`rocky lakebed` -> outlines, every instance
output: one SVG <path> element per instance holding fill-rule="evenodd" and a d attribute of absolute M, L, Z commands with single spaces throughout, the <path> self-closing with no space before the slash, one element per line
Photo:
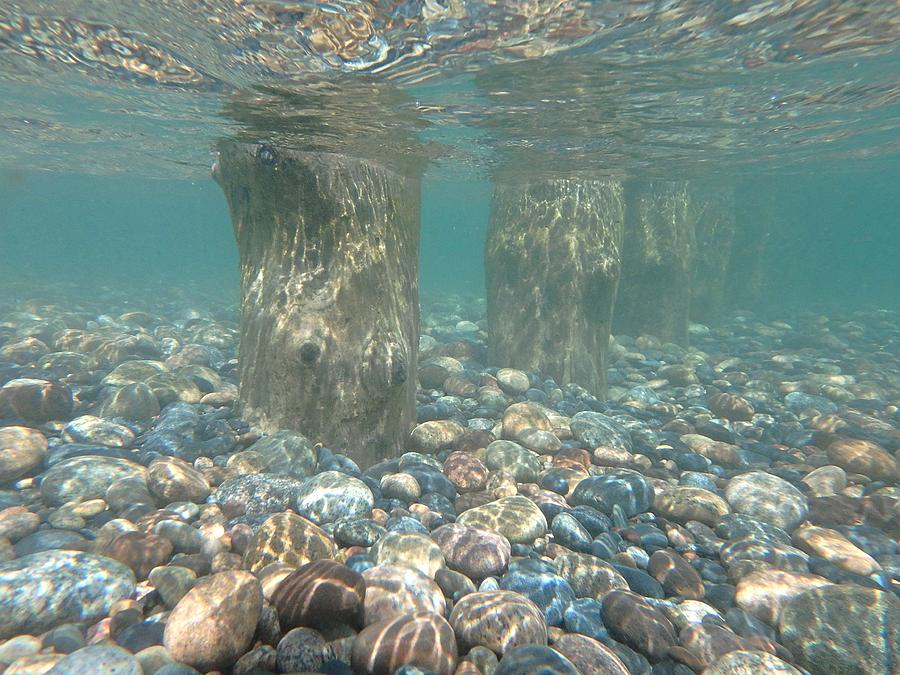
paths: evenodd
<path fill-rule="evenodd" d="M 362 470 L 345 455 L 289 429 L 263 436 L 237 413 L 238 312 L 235 305 L 159 293 L 138 296 L 111 288 L 92 293 L 10 288 L 0 298 L 0 671 L 7 675 L 96 673 L 179 675 L 194 673 L 531 674 L 900 674 L 900 313 L 874 310 L 828 315 L 797 311 L 775 318 L 734 311 L 714 325 L 691 325 L 689 349 L 648 337 L 615 336 L 609 351 L 609 398 L 602 402 L 585 389 L 514 369 L 486 367 L 484 301 L 447 295 L 422 298 L 417 417 L 405 453 Z"/>

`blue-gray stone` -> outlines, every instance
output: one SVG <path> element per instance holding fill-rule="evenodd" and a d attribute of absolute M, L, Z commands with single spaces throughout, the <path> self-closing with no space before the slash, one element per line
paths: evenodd
<path fill-rule="evenodd" d="M 259 474 L 246 474 L 224 481 L 216 490 L 214 497 L 216 503 L 229 509 L 242 508 L 245 515 L 255 515 L 267 513 L 280 513 L 292 507 L 302 487 L 302 481 L 290 477 L 261 473 Z"/>
<path fill-rule="evenodd" d="M 654 490 L 650 481 L 638 472 L 622 469 L 614 469 L 602 475 L 586 478 L 577 485 L 568 498 L 569 502 L 575 506 L 582 505 L 590 506 L 606 514 L 612 514 L 614 505 L 619 505 L 627 516 L 630 516 L 649 511 L 653 506 Z"/>
<path fill-rule="evenodd" d="M 574 516 L 568 513 L 562 512 L 555 516 L 551 523 L 551 531 L 557 543 L 571 550 L 584 553 L 590 553 L 592 541 L 590 534 L 580 523 Z"/>
<path fill-rule="evenodd" d="M 585 443 L 592 449 L 602 446 L 622 450 L 631 451 L 632 447 L 631 435 L 620 423 L 608 416 L 601 413 L 589 411 L 584 411 L 576 414 L 571 418 L 570 427 L 574 438 Z"/>
<path fill-rule="evenodd" d="M 603 622 L 602 602 L 592 598 L 583 598 L 577 600 L 566 609 L 564 616 L 564 627 L 567 632 L 578 633 L 595 639 L 602 642 L 606 642 L 611 638 Z"/>
<path fill-rule="evenodd" d="M 512 648 L 504 654 L 493 675 L 579 675 L 577 668 L 566 658 L 558 652 L 549 647 L 541 645 L 526 645 Z"/>
<path fill-rule="evenodd" d="M 526 571 L 522 568 L 511 565 L 510 570 L 499 579 L 500 589 L 513 591 L 523 594 L 538 606 L 543 613 L 548 625 L 558 626 L 562 624 L 564 613 L 568 606 L 577 599 L 569 583 L 555 573 L 535 571 Z"/>

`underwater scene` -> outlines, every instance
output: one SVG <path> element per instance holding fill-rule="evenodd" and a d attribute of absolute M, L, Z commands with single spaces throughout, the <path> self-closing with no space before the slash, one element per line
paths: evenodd
<path fill-rule="evenodd" d="M 4 675 L 154 675 L 323 673 L 334 675 L 900 675 L 900 4 L 895 0 L 55 0 L 0 1 L 0 672 Z"/>

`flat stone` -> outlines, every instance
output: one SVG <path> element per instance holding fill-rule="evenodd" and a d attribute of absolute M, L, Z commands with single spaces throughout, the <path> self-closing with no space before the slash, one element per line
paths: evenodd
<path fill-rule="evenodd" d="M 317 452 L 310 441 L 299 433 L 288 431 L 279 431 L 257 441 L 247 449 L 255 452 L 262 456 L 265 462 L 265 471 L 276 474 L 284 474 L 295 478 L 304 479 L 314 474 L 317 461 Z"/>
<path fill-rule="evenodd" d="M 648 570 L 653 577 L 663 586 L 667 596 L 679 596 L 686 599 L 701 600 L 705 594 L 704 584 L 698 572 L 683 558 L 674 551 L 670 550 L 658 550 L 651 555 Z"/>
<path fill-rule="evenodd" d="M 78 444 L 96 444 L 106 446 L 123 448 L 131 446 L 135 440 L 135 435 L 131 430 L 120 424 L 91 415 L 83 415 L 70 421 L 63 429 L 61 437 L 64 442 Z"/>
<path fill-rule="evenodd" d="M 636 650 L 653 662 L 659 661 L 666 657 L 669 649 L 677 644 L 676 634 L 674 628 L 665 615 L 653 607 L 637 594 L 626 591 L 616 590 L 606 595 L 603 601 L 604 620 L 612 636 Z"/>
<path fill-rule="evenodd" d="M 443 467 L 443 472 L 459 492 L 464 493 L 482 490 L 487 483 L 489 470 L 480 459 L 466 452 L 457 451 L 450 454 L 445 461 Z"/>
<path fill-rule="evenodd" d="M 517 482 L 536 482 L 539 474 L 543 468 L 537 454 L 512 441 L 504 440 L 493 441 L 487 448 L 485 456 L 485 464 L 491 471 L 505 471 L 514 477 Z"/>
<path fill-rule="evenodd" d="M 828 465 L 815 469 L 802 478 L 802 482 L 809 487 L 809 495 L 813 497 L 821 497 L 830 496 L 838 493 L 846 487 L 847 483 L 847 477 L 845 472 L 842 468 L 832 465 Z"/>
<path fill-rule="evenodd" d="M 654 512 L 663 517 L 683 524 L 692 520 L 703 523 L 711 527 L 715 527 L 721 517 L 732 511 L 725 500 L 716 494 L 705 489 L 696 487 L 674 487 L 655 495 L 654 504 Z"/>
<path fill-rule="evenodd" d="M 104 644 L 95 644 L 75 651 L 60 660 L 47 672 L 53 675 L 83 675 L 87 673 L 102 673 L 112 675 L 143 675 L 143 669 L 135 657 L 123 648 L 117 646 Z"/>
<path fill-rule="evenodd" d="M 73 409 L 73 393 L 67 385 L 39 379 L 21 378 L 7 381 L 0 389 L 0 418 L 19 418 L 30 424 L 42 424 L 48 421 L 68 419 Z"/>
<path fill-rule="evenodd" d="M 132 594 L 136 580 L 130 569 L 118 561 L 84 552 L 53 550 L 28 555 L 0 565 L 0 595 L 3 599 L 3 610 L 0 614 L 0 639 L 28 633 L 41 633 L 63 623 L 96 621 L 106 616 L 114 603 Z"/>
<path fill-rule="evenodd" d="M 837 673 L 855 675 L 896 672 L 900 661 L 900 600 L 890 593 L 854 585 L 832 585 L 812 589 L 795 596 L 787 605 L 781 615 L 779 629 L 781 642 L 795 655 L 798 664 L 814 675 L 829 675 Z"/>
<path fill-rule="evenodd" d="M 101 417 L 147 421 L 160 414 L 159 402 L 151 388 L 142 382 L 126 385 L 116 390 L 101 406 L 100 413 Z"/>
<path fill-rule="evenodd" d="M 510 405 L 505 410 L 501 421 L 503 438 L 512 441 L 518 441 L 521 433 L 530 430 L 550 432 L 553 428 L 548 416 L 540 406 L 530 402 L 523 402 Z"/>
<path fill-rule="evenodd" d="M 457 422 L 450 420 L 435 420 L 421 423 L 414 428 L 410 435 L 410 444 L 412 448 L 421 452 L 433 454 L 443 449 L 451 448 L 457 440 L 463 435 L 465 428 Z"/>
<path fill-rule="evenodd" d="M 648 511 L 653 507 L 655 494 L 653 486 L 648 479 L 638 472 L 625 469 L 612 469 L 601 475 L 590 477 L 580 481 L 566 500 L 574 506 L 583 505 L 592 507 L 605 514 L 610 515 L 615 505 L 620 506 L 628 517 Z"/>
<path fill-rule="evenodd" d="M 621 424 L 612 418 L 597 412 L 584 411 L 576 414 L 571 418 L 570 426 L 571 432 L 574 438 L 587 444 L 592 450 L 601 447 L 611 448 L 630 452 L 632 448 L 631 436 Z"/>
<path fill-rule="evenodd" d="M 318 560 L 303 566 L 283 579 L 272 596 L 272 603 L 278 612 L 280 626 L 284 631 L 297 627 L 316 627 L 333 623 L 357 624 L 361 622 L 366 586 L 362 576 L 346 566 L 329 560 Z"/>
<path fill-rule="evenodd" d="M 723 656 L 712 664 L 704 671 L 704 675 L 758 675 L 762 673 L 774 675 L 801 675 L 800 671 L 774 655 L 762 651 L 748 650 L 740 650 L 731 652 Z"/>
<path fill-rule="evenodd" d="M 150 463 L 147 473 L 147 485 L 150 492 L 164 504 L 181 501 L 196 503 L 203 503 L 210 494 L 211 488 L 209 482 L 202 473 L 186 462 L 175 458 L 161 458 Z"/>
<path fill-rule="evenodd" d="M 122 386 L 139 382 L 143 382 L 158 373 L 164 372 L 168 372 L 168 368 L 161 362 L 149 360 L 132 360 L 121 363 L 117 366 L 103 379 L 102 383 L 115 386 Z"/>
<path fill-rule="evenodd" d="M 507 393 L 514 396 L 519 396 L 524 394 L 530 386 L 529 378 L 525 372 L 511 368 L 502 368 L 497 371 L 496 376 L 497 381 L 501 388 Z"/>
<path fill-rule="evenodd" d="M 806 552 L 820 557 L 845 570 L 866 576 L 882 569 L 875 559 L 863 551 L 836 530 L 813 526 L 806 526 L 797 529 L 794 533 L 792 539 L 798 548 Z"/>
<path fill-rule="evenodd" d="M 576 667 L 564 656 L 557 651 L 549 647 L 540 645 L 525 645 L 510 649 L 503 657 L 494 673 L 498 675 L 518 675 L 524 673 L 540 673 L 544 675 L 581 675 Z"/>
<path fill-rule="evenodd" d="M 874 480 L 895 481 L 898 477 L 898 462 L 884 448 L 872 442 L 860 439 L 842 439 L 832 442 L 827 449 L 827 454 L 830 461 L 847 471 L 865 475 Z"/>
<path fill-rule="evenodd" d="M 573 552 L 568 552 L 556 557 L 554 563 L 559 575 L 569 583 L 578 598 L 591 598 L 601 601 L 611 590 L 628 590 L 629 586 L 626 580 L 609 564 L 592 555 Z"/>
<path fill-rule="evenodd" d="M 805 591 L 815 588 L 831 585 L 830 581 L 816 575 L 792 573 L 780 570 L 763 570 L 749 575 L 740 580 L 737 585 L 735 599 L 736 605 L 750 614 L 772 626 L 776 626 L 783 609 L 791 600 Z"/>
<path fill-rule="evenodd" d="M 242 475 L 226 480 L 215 489 L 214 500 L 226 513 L 239 515 L 256 516 L 271 513 L 280 513 L 293 507 L 302 486 L 301 480 L 274 474 L 261 473 Z"/>
<path fill-rule="evenodd" d="M 240 571 L 229 571 L 215 574 L 200 581 L 180 600 L 170 614 L 165 626 L 164 645 L 175 660 L 192 666 L 204 672 L 228 667 L 247 651 L 250 646 L 260 615 L 263 597 L 259 581 L 251 573 Z"/>
<path fill-rule="evenodd" d="M 572 663 L 582 675 L 592 673 L 599 675 L 630 675 L 626 666 L 613 650 L 597 640 L 584 635 L 568 633 L 555 640 L 553 644 L 553 649 L 560 653 Z"/>

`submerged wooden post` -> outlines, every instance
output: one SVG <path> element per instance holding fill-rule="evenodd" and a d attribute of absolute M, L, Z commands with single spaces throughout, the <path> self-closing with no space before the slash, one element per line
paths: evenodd
<path fill-rule="evenodd" d="M 629 185 L 627 189 L 625 232 L 622 257 L 622 273 L 614 321 L 615 331 L 635 336 L 645 333 L 654 335 L 663 340 L 687 344 L 694 242 L 693 228 L 690 217 L 688 191 L 685 183 L 651 181 L 645 183 Z"/>
<path fill-rule="evenodd" d="M 492 365 L 517 367 L 553 377 L 560 384 L 576 382 L 601 397 L 606 393 L 607 346 L 619 274 L 623 216 L 623 191 L 619 181 L 557 179 L 495 186 L 486 250 L 486 273 L 489 346 L 488 359 Z"/>
<path fill-rule="evenodd" d="M 690 309 L 691 319 L 707 322 L 717 318 L 721 313 L 725 296 L 726 279 L 731 258 L 736 226 L 734 187 L 729 184 L 713 184 L 705 182 L 690 185 L 690 210 L 695 233 L 696 247 L 691 282 L 691 300 Z"/>
<path fill-rule="evenodd" d="M 245 419 L 265 431 L 292 428 L 345 453 L 364 466 L 400 451 L 415 417 L 414 405 L 418 331 L 418 287 L 417 282 L 420 193 L 419 175 L 402 175 L 371 162 L 334 154 L 291 151 L 264 144 L 223 142 L 214 172 L 228 200 L 240 256 L 241 276 L 240 406 Z"/>

